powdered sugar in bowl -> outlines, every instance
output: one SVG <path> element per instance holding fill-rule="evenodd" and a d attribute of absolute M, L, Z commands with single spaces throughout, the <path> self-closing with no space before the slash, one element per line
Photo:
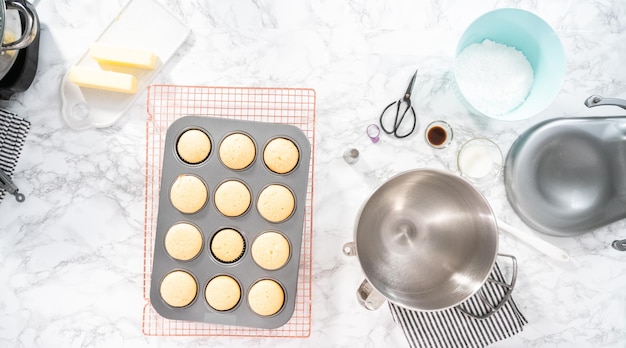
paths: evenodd
<path fill-rule="evenodd" d="M 454 67 L 455 81 L 459 97 L 472 113 L 510 121 L 526 119 L 539 114 L 551 104 L 560 92 L 565 72 L 565 57 L 562 45 L 556 32 L 542 19 L 530 12 L 521 9 L 505 8 L 488 12 L 472 22 L 463 34 L 457 46 Z"/>

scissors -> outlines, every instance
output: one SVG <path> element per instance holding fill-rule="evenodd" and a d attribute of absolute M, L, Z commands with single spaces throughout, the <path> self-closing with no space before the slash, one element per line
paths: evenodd
<path fill-rule="evenodd" d="M 391 103 L 382 111 L 380 118 L 380 123 L 381 127 L 386 134 L 392 134 L 398 138 L 404 138 L 412 134 L 416 127 L 417 120 L 415 112 L 410 99 L 415 81 L 416 80 L 417 70 L 416 70 L 403 97 L 397 101 Z M 396 111 L 393 126 L 390 127 L 389 121 L 383 120 L 390 117 L 385 117 L 387 110 L 393 106 L 396 105 Z M 401 104 L 405 103 L 406 107 L 402 113 L 400 113 Z M 406 125 L 402 125 L 407 115 L 407 118 Z"/>

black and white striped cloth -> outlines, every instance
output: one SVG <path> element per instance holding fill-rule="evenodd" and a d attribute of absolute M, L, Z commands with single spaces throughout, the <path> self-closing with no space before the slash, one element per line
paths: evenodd
<path fill-rule="evenodd" d="M 15 114 L 0 108 L 0 169 L 2 170 L 11 177 L 19 158 L 27 135 L 30 129 L 30 122 L 22 118 Z M 0 189 L 0 202 L 4 197 L 7 191 Z"/>
<path fill-rule="evenodd" d="M 512 336 L 522 331 L 524 326 L 528 322 L 511 297 L 500 309 L 485 319 L 474 319 L 453 308 L 441 311 L 427 312 L 410 310 L 389 302 L 389 306 L 394 319 L 402 328 L 410 346 L 416 348 L 436 348 L 440 347 L 453 348 L 459 347 L 468 348 L 480 348 Z M 505 294 L 505 289 L 497 284 L 486 282 L 481 290 L 487 299 L 492 303 L 497 303 Z M 489 308 L 482 302 L 477 293 L 461 305 L 464 309 L 476 314 L 484 313 Z M 499 267 L 496 263 L 490 277 L 501 282 L 506 282 Z"/>

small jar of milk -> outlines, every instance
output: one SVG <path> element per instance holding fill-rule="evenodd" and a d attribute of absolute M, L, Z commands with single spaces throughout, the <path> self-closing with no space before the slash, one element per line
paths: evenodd
<path fill-rule="evenodd" d="M 502 171 L 503 160 L 503 156 L 501 151 L 497 144 L 491 140 L 486 138 L 474 138 L 464 143 L 459 150 L 457 158 L 457 166 L 461 175 L 469 181 L 476 185 L 481 186 L 493 184 Z"/>

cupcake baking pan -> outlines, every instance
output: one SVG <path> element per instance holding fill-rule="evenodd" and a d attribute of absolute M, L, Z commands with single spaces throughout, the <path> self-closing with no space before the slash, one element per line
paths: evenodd
<path fill-rule="evenodd" d="M 304 220 L 311 148 L 310 142 L 301 130 L 290 125 L 226 119 L 201 116 L 184 116 L 173 122 L 168 129 L 165 140 L 150 290 L 150 301 L 155 310 L 162 316 L 169 319 L 193 321 L 265 329 L 277 328 L 288 322 L 294 312 Z M 265 232 L 279 232 L 289 243 L 289 254 L 283 266 L 273 270 L 263 268 L 253 259 L 251 250 L 256 238 Z M 166 236 L 171 227 L 183 223 L 193 225 L 200 231 L 202 243 L 198 254 L 185 262 L 171 256 L 165 245 Z M 178 177 L 190 175 L 200 179 L 207 189 L 206 200 L 195 213 L 183 213 L 172 204 L 171 190 Z M 294 199 L 293 211 L 284 221 L 272 222 L 259 213 L 257 203 L 262 191 L 272 185 L 280 185 L 289 189 Z M 255 154 L 252 163 L 244 169 L 229 169 L 220 158 L 220 145 L 223 139 L 234 133 L 246 134 L 254 142 Z M 231 180 L 240 181 L 250 190 L 250 205 L 241 216 L 226 216 L 216 207 L 215 190 L 223 183 Z M 265 163 L 263 153 L 265 146 L 271 141 L 278 138 L 290 140 L 297 148 L 299 155 L 297 163 L 291 171 L 281 174 L 272 171 Z M 205 292 L 207 285 L 213 278 L 225 275 L 231 277 L 239 286 L 240 297 L 232 309 L 218 310 L 210 305 Z M 256 313 L 248 300 L 251 287 L 263 280 L 272 280 L 282 288 L 284 298 L 277 312 L 263 308 L 264 315 Z M 169 305 L 162 296 L 161 283 L 169 273 L 183 270 L 193 277 L 196 283 L 196 290 L 192 300 L 176 298 L 176 306 Z M 211 148 L 207 157 L 199 163 L 192 164 L 182 160 L 177 149 L 178 140 L 187 130 L 200 130 L 210 138 Z M 243 238 L 244 252 L 233 260 L 220 261 L 211 250 L 211 242 L 216 233 L 225 229 L 232 229 L 239 232 Z M 219 293 L 220 297 L 230 297 L 225 293 Z"/>

